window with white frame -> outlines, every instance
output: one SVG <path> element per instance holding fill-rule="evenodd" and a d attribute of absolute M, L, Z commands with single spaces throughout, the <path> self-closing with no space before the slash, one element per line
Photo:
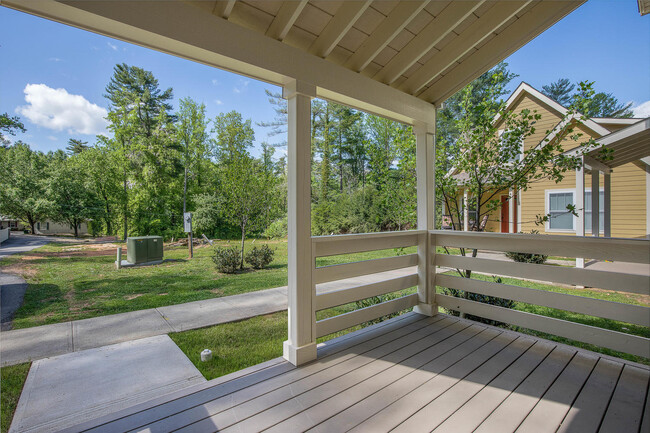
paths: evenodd
<path fill-rule="evenodd" d="M 574 230 L 574 217 L 567 207 L 567 206 L 575 204 L 573 191 L 559 191 L 547 190 L 547 212 L 549 215 L 549 220 L 547 224 L 547 230 L 568 231 Z"/>
<path fill-rule="evenodd" d="M 591 191 L 587 190 L 585 193 L 585 231 L 590 232 L 592 231 L 592 198 Z M 600 190 L 599 195 L 599 232 L 604 232 L 604 190 Z"/>
<path fill-rule="evenodd" d="M 508 162 L 512 162 L 512 163 L 520 161 L 522 157 L 523 153 L 523 139 L 524 138 L 520 137 L 519 142 L 519 151 L 516 155 L 512 155 L 508 158 Z M 499 140 L 501 143 L 505 139 L 509 138 L 509 135 L 510 131 L 503 130 L 499 130 L 498 133 Z"/>

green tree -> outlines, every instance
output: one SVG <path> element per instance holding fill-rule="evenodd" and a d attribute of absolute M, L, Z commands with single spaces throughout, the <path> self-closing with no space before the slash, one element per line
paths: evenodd
<path fill-rule="evenodd" d="M 238 226 L 241 232 L 241 254 L 240 269 L 244 267 L 244 241 L 248 232 L 262 229 L 270 222 L 271 210 L 273 206 L 275 189 L 273 183 L 275 176 L 265 175 L 264 167 L 261 162 L 250 156 L 247 149 L 251 147 L 254 139 L 254 133 L 250 120 L 244 121 L 240 113 L 234 111 L 219 115 L 215 120 L 214 132 L 216 137 L 214 143 L 214 151 L 219 163 L 217 196 L 219 201 L 219 206 L 225 219 L 230 223 Z"/>
<path fill-rule="evenodd" d="M 207 120 L 205 114 L 205 105 L 197 103 L 190 98 L 185 98 L 180 100 L 180 109 L 177 115 L 177 126 L 176 124 L 177 138 L 180 143 L 182 150 L 181 162 L 184 171 L 183 194 L 183 213 L 186 213 L 187 204 L 187 195 L 188 175 L 193 178 L 198 176 L 202 160 L 205 158 L 208 148 Z"/>
<path fill-rule="evenodd" d="M 10 141 L 5 134 L 13 136 L 19 131 L 24 133 L 26 130 L 23 124 L 17 116 L 9 116 L 8 113 L 2 113 L 0 116 L 0 144 L 3 148 L 9 145 Z"/>
<path fill-rule="evenodd" d="M 634 116 L 631 107 L 632 103 L 623 104 L 611 93 L 600 92 L 596 93 L 593 89 L 594 82 L 583 82 L 590 85 L 588 87 L 579 84 L 577 88 L 575 84 L 571 84 L 568 78 L 562 78 L 551 84 L 542 86 L 542 93 L 559 103 L 565 107 L 573 106 L 578 107 L 577 111 L 583 115 L 589 117 L 601 117 L 630 118 Z"/>
<path fill-rule="evenodd" d="M 68 144 L 66 148 L 66 149 L 70 155 L 77 155 L 88 149 L 89 149 L 89 147 L 86 142 L 78 139 L 74 139 L 72 138 L 68 140 Z"/>
<path fill-rule="evenodd" d="M 47 178 L 46 172 L 48 163 L 47 157 L 40 152 L 33 152 L 29 146 L 21 142 L 17 142 L 13 147 L 6 149 L 2 149 L 2 176 L 0 176 L 0 214 L 12 216 L 29 224 L 33 233 L 35 233 L 35 223 L 44 219 L 51 213 L 52 205 L 46 194 Z"/>
<path fill-rule="evenodd" d="M 575 88 L 575 84 L 572 84 L 568 78 L 561 78 L 554 82 L 549 85 L 542 86 L 542 93 L 549 97 L 560 104 L 565 107 L 570 105 L 572 101 L 572 93 Z"/>
<path fill-rule="evenodd" d="M 93 218 L 101 213 L 101 203 L 87 182 L 86 167 L 82 159 L 75 157 L 68 157 L 60 151 L 54 155 L 48 171 L 48 181 L 47 194 L 52 204 L 51 216 L 53 220 L 69 224 L 74 230 L 74 236 L 78 238 L 78 230 L 81 224 Z"/>
<path fill-rule="evenodd" d="M 172 198 L 170 191 L 177 185 L 173 181 L 177 172 L 181 170 L 179 147 L 174 138 L 172 124 L 174 116 L 170 114 L 172 108 L 170 102 L 173 97 L 173 89 L 160 90 L 158 81 L 150 71 L 124 64 L 117 64 L 107 88 L 105 96 L 109 101 L 109 128 L 114 136 L 109 139 L 102 139 L 115 156 L 115 160 L 119 168 L 122 186 L 121 205 L 124 238 L 128 237 L 128 223 L 130 216 L 137 231 L 143 234 L 169 226 L 173 213 L 168 204 Z"/>

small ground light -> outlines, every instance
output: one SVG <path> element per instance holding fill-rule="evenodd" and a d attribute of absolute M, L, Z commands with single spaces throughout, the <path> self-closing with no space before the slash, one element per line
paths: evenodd
<path fill-rule="evenodd" d="M 201 361 L 206 362 L 206 361 L 210 361 L 212 358 L 212 351 L 208 349 L 206 349 L 201 352 Z"/>

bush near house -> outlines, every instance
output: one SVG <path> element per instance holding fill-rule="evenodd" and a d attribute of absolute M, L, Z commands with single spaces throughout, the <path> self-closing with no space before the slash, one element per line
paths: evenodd
<path fill-rule="evenodd" d="M 241 251 L 239 248 L 233 246 L 231 247 L 217 247 L 212 258 L 213 261 L 216 265 L 217 269 L 221 272 L 229 274 L 235 274 L 240 265 Z"/>
<path fill-rule="evenodd" d="M 548 255 L 526 253 L 510 252 L 506 252 L 505 255 L 516 262 L 540 264 L 544 264 L 548 258 Z"/>
<path fill-rule="evenodd" d="M 274 255 L 275 251 L 265 244 L 258 248 L 257 246 L 253 247 L 246 255 L 245 259 L 247 263 L 251 265 L 255 269 L 262 269 L 269 265 L 273 260 Z"/>

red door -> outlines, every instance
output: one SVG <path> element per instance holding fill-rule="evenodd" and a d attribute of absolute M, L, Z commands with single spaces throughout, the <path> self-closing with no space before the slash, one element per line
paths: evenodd
<path fill-rule="evenodd" d="M 508 195 L 501 195 L 501 233 L 509 233 L 509 210 Z"/>
<path fill-rule="evenodd" d="M 517 219 L 517 209 L 516 196 L 513 197 L 514 202 L 513 211 L 513 215 L 509 215 L 509 210 L 510 208 L 507 195 L 501 195 L 501 233 L 510 233 L 509 227 L 510 219 L 512 218 L 515 228 L 516 233 Z"/>

